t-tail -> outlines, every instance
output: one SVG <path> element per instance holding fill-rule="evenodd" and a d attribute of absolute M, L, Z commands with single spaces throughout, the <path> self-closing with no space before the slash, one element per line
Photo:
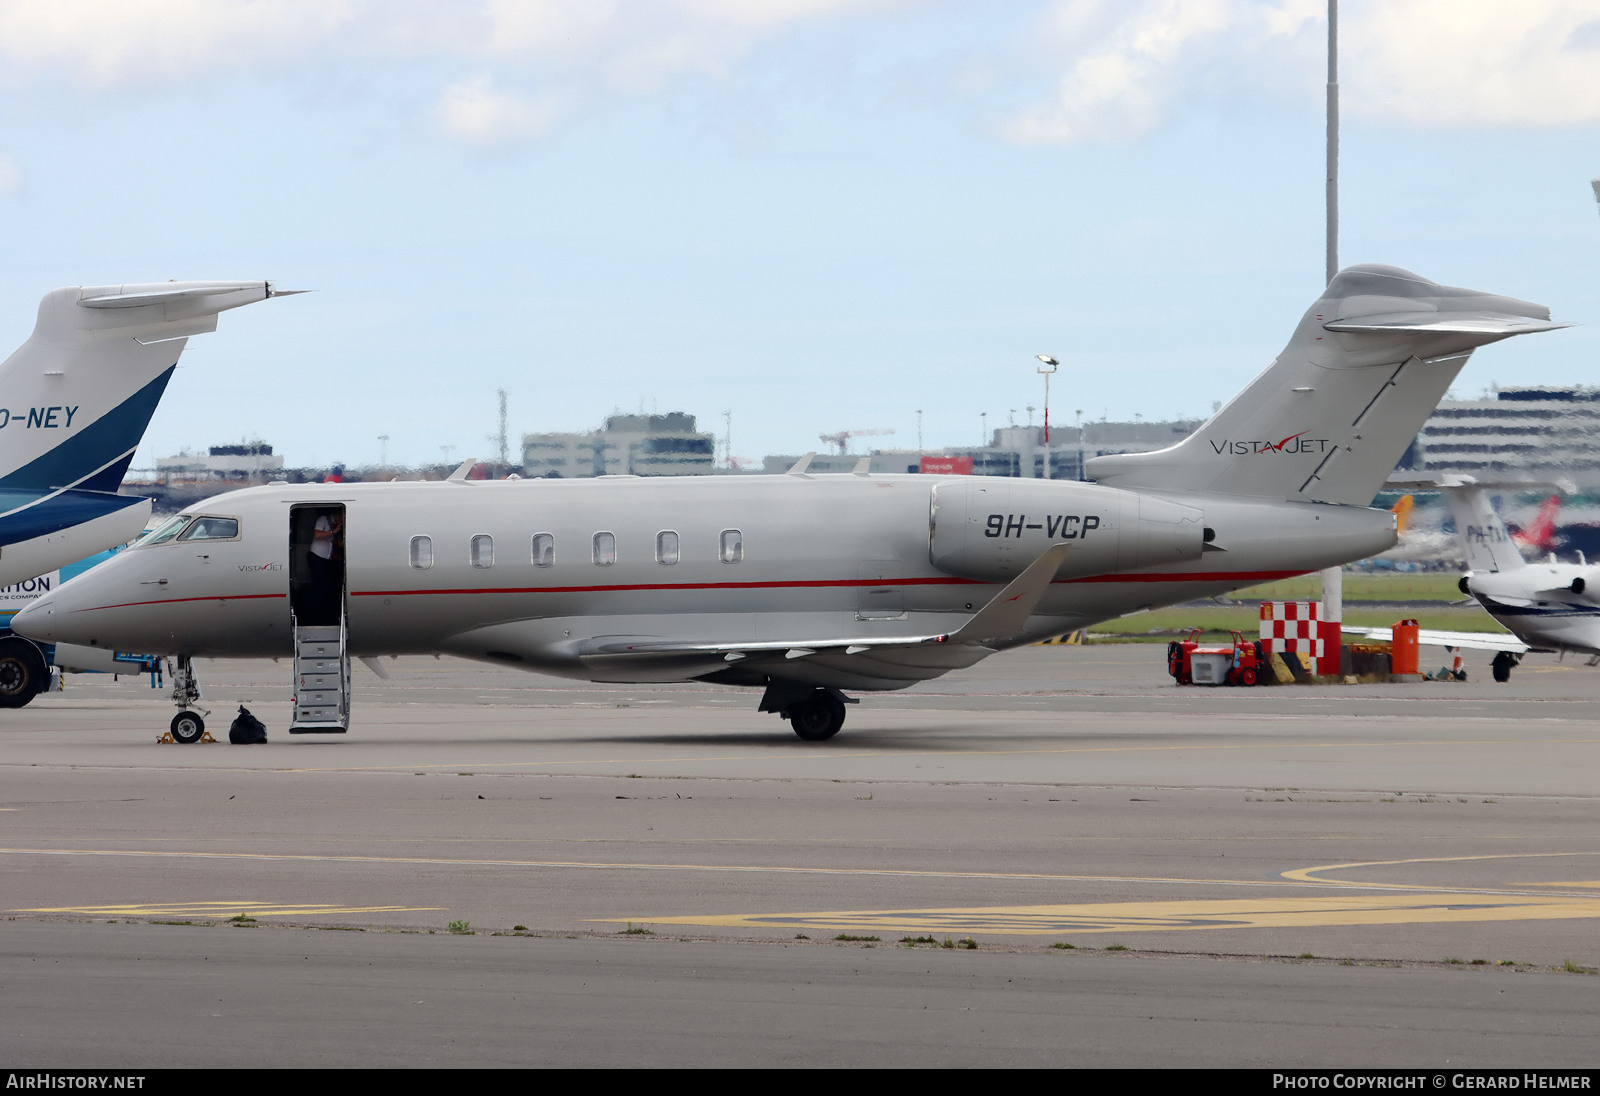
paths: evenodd
<path fill-rule="evenodd" d="M 142 529 L 150 513 L 150 500 L 116 493 L 190 335 L 216 330 L 218 313 L 279 294 L 268 282 L 179 282 L 56 289 L 41 300 L 33 335 L 0 366 L 0 586 L 9 585 L 130 539 Z"/>
<path fill-rule="evenodd" d="M 1507 297 L 1439 285 L 1395 266 L 1359 265 L 1342 270 L 1305 315 L 1284 351 L 1262 374 L 1186 440 L 1157 452 L 1100 456 L 1085 462 L 1088 477 L 1111 486 L 1368 506 L 1475 348 L 1514 335 L 1568 326 L 1551 322 L 1546 307 Z"/>

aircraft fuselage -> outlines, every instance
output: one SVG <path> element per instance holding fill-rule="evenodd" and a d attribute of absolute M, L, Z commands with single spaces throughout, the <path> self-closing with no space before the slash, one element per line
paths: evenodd
<path fill-rule="evenodd" d="M 1051 544 L 1070 542 L 1067 558 L 1013 646 L 1146 608 L 1208 596 L 1376 553 L 1394 543 L 1393 514 L 1361 507 L 1121 490 L 1081 483 L 915 475 L 770 476 L 266 486 L 219 496 L 185 512 L 237 519 L 236 536 L 138 545 L 19 616 L 20 629 L 39 638 L 164 654 L 217 657 L 279 657 L 291 652 L 291 512 L 302 507 L 342 508 L 349 653 L 355 657 L 441 652 L 601 680 L 677 680 L 708 677 L 729 667 L 721 658 L 602 658 L 664 642 L 783 643 L 954 632 Z M 807 671 L 843 688 L 899 688 L 948 668 L 882 678 L 866 673 Z"/>

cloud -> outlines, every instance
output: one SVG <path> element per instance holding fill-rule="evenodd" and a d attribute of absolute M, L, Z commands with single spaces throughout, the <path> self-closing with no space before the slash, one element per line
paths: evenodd
<path fill-rule="evenodd" d="M 1222 31 L 1239 19 L 1228 0 L 1160 0 L 1137 7 L 1098 41 L 1090 42 L 1057 82 L 1056 95 L 1049 101 L 1025 110 L 1005 123 L 1001 132 L 1018 144 L 1054 144 L 1084 140 L 1107 141 L 1142 136 L 1167 114 L 1176 83 L 1172 74 L 1186 55 L 1207 48 Z M 1058 4 L 1051 17 L 1058 33 L 1081 34 L 1096 5 L 1078 2 Z"/>
<path fill-rule="evenodd" d="M 464 142 L 491 143 L 535 139 L 548 130 L 560 102 L 573 109 L 661 91 L 685 75 L 727 76 L 760 43 L 798 23 L 843 17 L 860 10 L 913 6 L 913 0 L 553 0 L 0 0 L 0 84 L 20 85 L 36 79 L 63 80 L 91 93 L 180 85 L 220 73 L 282 72 L 396 59 L 463 62 L 470 75 L 441 89 L 434 107 L 443 132 Z M 537 88 L 521 94 L 506 88 Z"/>
<path fill-rule="evenodd" d="M 470 144 L 495 145 L 530 140 L 542 135 L 557 118 L 559 111 L 554 101 L 527 98 L 494 89 L 488 75 L 479 75 L 451 85 L 444 90 L 438 102 L 437 113 L 442 128 L 448 136 Z"/>
<path fill-rule="evenodd" d="M 223 67 L 255 67 L 292 58 L 308 44 L 324 40 L 349 26 L 363 5 L 361 0 L 177 0 L 0 0 L 0 56 L 13 79 L 30 74 L 60 72 L 97 88 L 178 80 Z"/>
<path fill-rule="evenodd" d="M 1446 0 L 1410 0 L 1403 4 L 1375 4 L 1349 27 L 1349 54 L 1354 62 L 1349 79 L 1351 108 L 1361 115 L 1423 126 L 1511 125 L 1545 127 L 1592 123 L 1600 119 L 1600 12 L 1592 0 L 1530 0 L 1511 7 L 1488 3 L 1451 3 Z"/>
<path fill-rule="evenodd" d="M 1020 145 L 1137 139 L 1196 101 L 1214 106 L 1250 98 L 1320 99 L 1325 80 L 1326 4 L 1318 0 L 1148 0 L 1113 8 L 1093 0 L 1057 0 L 1035 24 L 1046 47 L 1064 62 L 1052 95 L 1011 115 L 999 126 L 1003 137 Z M 1343 7 L 1340 17 L 1341 112 L 1348 118 L 1427 128 L 1485 126 L 1563 126 L 1600 122 L 1600 13 L 1593 0 L 1525 0 L 1512 7 L 1495 0 L 1371 0 Z"/>
<path fill-rule="evenodd" d="M 184 85 L 223 74 L 314 72 L 403 59 L 440 82 L 432 100 L 441 131 L 472 144 L 536 140 L 555 120 L 666 92 L 694 78 L 733 82 L 774 63 L 799 28 L 847 29 L 829 39 L 843 72 L 887 63 L 914 70 L 908 88 L 938 81 L 974 116 L 992 110 L 987 98 L 959 90 L 963 71 L 1003 74 L 986 82 L 986 92 L 1013 95 L 1046 71 L 1050 90 L 998 120 L 998 134 L 1020 145 L 1133 140 L 1191 108 L 1321 100 L 1325 0 L 1043 0 L 1027 5 L 958 5 L 922 0 L 0 0 L 0 86 L 25 89 L 33 81 L 98 93 Z M 1600 122 L 1600 10 L 1589 0 L 1349 0 L 1341 14 L 1341 80 L 1346 117 L 1420 127 L 1563 126 Z M 970 21 L 973 33 L 952 50 L 939 45 L 935 63 L 905 47 L 920 34 L 948 34 L 952 20 Z"/>

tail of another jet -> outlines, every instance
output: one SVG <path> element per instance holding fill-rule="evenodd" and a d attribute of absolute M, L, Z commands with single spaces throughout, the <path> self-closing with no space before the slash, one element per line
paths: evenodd
<path fill-rule="evenodd" d="M 1297 501 L 1368 505 L 1475 348 L 1513 335 L 1567 326 L 1550 322 L 1547 308 L 1512 298 L 1439 285 L 1395 266 L 1363 265 L 1342 270 L 1307 312 L 1284 351 L 1260 376 L 1186 440 L 1158 452 L 1100 456 L 1085 462 L 1088 477 L 1112 487 L 1209 493 Z"/>
<path fill-rule="evenodd" d="M 1405 494 L 1391 508 L 1391 512 L 1395 514 L 1396 520 L 1396 536 L 1404 536 L 1409 530 L 1411 517 L 1414 507 L 1414 497 L 1410 494 Z"/>
<path fill-rule="evenodd" d="M 1517 546 L 1491 502 L 1486 487 L 1472 483 L 1470 477 L 1461 477 L 1457 485 L 1445 485 L 1444 492 L 1450 505 L 1464 553 L 1468 569 L 1474 572 L 1502 572 L 1520 569 L 1526 564 Z"/>
<path fill-rule="evenodd" d="M 257 282 L 180 282 L 57 289 L 43 297 L 32 336 L 0 366 L 0 586 L 31 577 L 135 536 L 148 518 L 149 501 L 116 493 L 189 336 L 215 330 L 218 313 L 276 295 L 269 283 Z"/>
<path fill-rule="evenodd" d="M 1556 521 L 1561 504 L 1560 495 L 1552 494 L 1541 506 L 1534 520 L 1521 530 L 1511 534 L 1514 542 L 1521 551 L 1533 556 L 1542 555 L 1554 550 L 1555 543 Z"/>

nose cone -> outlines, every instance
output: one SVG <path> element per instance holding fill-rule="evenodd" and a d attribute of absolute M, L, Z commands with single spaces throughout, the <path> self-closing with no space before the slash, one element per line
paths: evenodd
<path fill-rule="evenodd" d="M 117 556 L 64 583 L 30 603 L 12 618 L 11 627 L 18 634 L 40 642 L 100 645 L 105 614 L 93 611 L 110 601 L 124 600 L 109 596 L 117 592 L 115 579 L 121 572 L 122 556 Z"/>
<path fill-rule="evenodd" d="M 16 633 L 30 639 L 46 642 L 65 642 L 67 638 L 56 633 L 55 623 L 59 618 L 55 603 L 58 593 L 53 591 L 35 600 L 14 615 L 10 624 L 11 629 Z"/>

